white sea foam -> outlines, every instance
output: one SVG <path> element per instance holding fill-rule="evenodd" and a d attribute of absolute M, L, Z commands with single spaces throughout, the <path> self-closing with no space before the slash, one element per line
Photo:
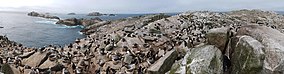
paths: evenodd
<path fill-rule="evenodd" d="M 82 28 L 84 27 L 79 25 L 75 26 L 70 26 L 55 24 L 59 26 L 58 28 Z"/>
<path fill-rule="evenodd" d="M 55 24 L 56 22 L 57 21 L 49 20 L 44 20 L 40 21 L 35 21 L 36 23 L 47 24 Z"/>

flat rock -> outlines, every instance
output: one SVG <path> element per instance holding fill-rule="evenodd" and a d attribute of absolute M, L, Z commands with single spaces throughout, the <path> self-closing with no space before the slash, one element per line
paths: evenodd
<path fill-rule="evenodd" d="M 23 64 L 26 65 L 33 67 L 39 66 L 41 62 L 45 62 L 43 61 L 47 59 L 44 58 L 47 58 L 47 52 L 42 53 L 38 52 L 35 53 L 28 58 L 27 58 L 23 60 Z"/>

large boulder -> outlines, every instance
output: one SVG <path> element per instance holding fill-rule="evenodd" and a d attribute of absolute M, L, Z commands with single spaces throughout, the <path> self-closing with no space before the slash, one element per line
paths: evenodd
<path fill-rule="evenodd" d="M 267 74 L 279 73 L 283 73 L 284 71 L 284 39 L 284 34 L 279 31 L 278 30 L 263 26 L 253 25 L 247 25 L 249 26 L 245 26 L 241 27 L 239 31 L 238 30 L 238 35 L 246 35 L 250 36 L 255 39 L 259 41 L 259 42 L 263 44 L 264 48 L 265 56 L 263 67 L 263 69 L 262 73 Z"/>
<path fill-rule="evenodd" d="M 150 67 L 149 69 L 148 67 L 148 73 L 151 74 L 163 74 L 170 70 L 172 65 L 175 61 L 176 57 L 177 59 L 178 54 L 176 50 L 172 50 L 168 52 L 161 58 L 151 66 Z"/>
<path fill-rule="evenodd" d="M 263 66 L 263 62 L 265 57 L 264 52 L 264 47 L 260 42 L 249 36 L 245 36 L 247 35 L 243 36 L 238 36 L 237 38 L 233 38 L 237 40 L 234 40 L 236 45 L 233 46 L 236 46 L 232 48 L 234 48 L 234 53 L 232 55 L 231 61 L 233 65 L 232 66 L 232 73 L 235 74 L 256 74 L 261 72 Z"/>
<path fill-rule="evenodd" d="M 217 47 L 223 52 L 225 51 L 227 42 L 229 41 L 229 28 L 227 27 L 221 27 L 223 28 L 218 28 L 210 29 L 208 33 L 206 35 L 207 40 L 209 45 L 215 45 Z"/>
<path fill-rule="evenodd" d="M 206 45 L 204 46 L 203 46 L 191 49 L 190 53 L 189 54 L 188 52 L 189 56 L 184 58 L 188 61 L 186 61 L 186 73 L 189 74 L 187 73 L 198 74 L 211 74 L 209 73 L 217 74 L 221 74 L 223 71 L 222 54 L 220 50 L 216 47 L 212 45 Z"/>

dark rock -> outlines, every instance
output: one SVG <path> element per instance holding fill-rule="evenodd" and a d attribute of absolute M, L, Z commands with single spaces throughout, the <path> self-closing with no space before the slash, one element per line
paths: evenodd
<path fill-rule="evenodd" d="M 109 14 L 109 16 L 117 16 L 114 14 Z"/>
<path fill-rule="evenodd" d="M 76 13 L 69 13 L 66 15 L 76 15 Z"/>

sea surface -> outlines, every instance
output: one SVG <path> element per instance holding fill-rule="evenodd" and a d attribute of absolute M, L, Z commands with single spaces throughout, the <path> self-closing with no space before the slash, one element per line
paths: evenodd
<path fill-rule="evenodd" d="M 73 42 L 78 38 L 83 38 L 86 36 L 81 34 L 79 31 L 83 28 L 79 26 L 67 26 L 59 25 L 55 24 L 56 20 L 47 19 L 36 17 L 27 16 L 27 13 L 19 12 L 0 12 L 0 27 L 4 27 L 5 28 L 0 28 L 0 35 L 4 35 L 8 37 L 11 40 L 22 44 L 28 47 L 43 47 L 52 44 L 52 45 L 63 46 Z M 129 17 L 142 15 L 144 14 L 119 14 L 116 16 L 100 16 L 99 18 L 103 19 L 104 20 L 112 20 Z M 96 16 L 86 16 L 86 14 L 71 15 L 61 14 L 51 14 L 58 16 L 63 19 L 75 17 L 76 18 L 93 18 Z"/>

